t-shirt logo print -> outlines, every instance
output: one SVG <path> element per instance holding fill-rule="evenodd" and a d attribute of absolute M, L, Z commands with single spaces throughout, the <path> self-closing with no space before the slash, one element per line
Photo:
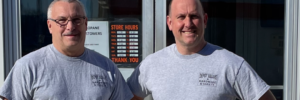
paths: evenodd
<path fill-rule="evenodd" d="M 218 76 L 218 75 L 211 74 L 205 73 L 200 73 L 199 76 L 199 80 L 198 85 L 203 86 L 215 86 L 213 87 L 217 86 Z"/>
<path fill-rule="evenodd" d="M 106 78 L 107 80 L 106 76 L 102 75 L 93 74 L 91 75 L 92 83 L 94 86 L 107 87 L 108 84 Z"/>

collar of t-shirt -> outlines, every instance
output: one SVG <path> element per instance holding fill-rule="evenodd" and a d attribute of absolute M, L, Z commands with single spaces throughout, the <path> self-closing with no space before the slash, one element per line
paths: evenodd
<path fill-rule="evenodd" d="M 205 56 L 210 55 L 215 51 L 219 49 L 221 49 L 221 47 L 214 45 L 208 42 L 207 43 L 203 48 L 202 50 L 201 50 L 197 53 L 196 53 L 189 55 L 184 55 L 180 54 L 176 47 L 176 44 L 171 45 L 174 47 L 172 47 L 174 52 L 175 52 L 176 56 L 182 59 L 190 59 L 200 56 Z"/>
<path fill-rule="evenodd" d="M 52 43 L 50 46 L 50 50 L 54 52 L 55 55 L 63 59 L 70 61 L 77 61 L 81 59 L 85 58 L 88 52 L 88 51 L 85 47 L 84 53 L 78 57 L 70 57 L 63 54 L 58 51 L 53 45 Z"/>

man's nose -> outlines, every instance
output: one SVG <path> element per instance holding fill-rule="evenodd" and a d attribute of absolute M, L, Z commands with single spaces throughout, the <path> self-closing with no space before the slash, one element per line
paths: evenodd
<path fill-rule="evenodd" d="M 186 29 L 187 28 L 189 28 L 193 27 L 194 24 L 191 18 L 190 17 L 186 17 L 184 21 Z"/>
<path fill-rule="evenodd" d="M 66 26 L 66 29 L 69 30 L 74 30 L 75 28 L 75 26 L 72 20 L 69 20 Z"/>

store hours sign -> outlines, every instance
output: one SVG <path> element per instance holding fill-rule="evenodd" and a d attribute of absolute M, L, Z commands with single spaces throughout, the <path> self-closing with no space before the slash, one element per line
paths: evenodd
<path fill-rule="evenodd" d="M 110 34 L 109 38 L 110 44 L 110 57 L 113 62 L 120 65 L 124 66 L 128 65 L 129 66 L 135 67 L 139 64 L 141 60 L 142 50 L 141 43 L 142 45 L 142 39 L 141 27 L 139 22 L 110 22 Z"/>

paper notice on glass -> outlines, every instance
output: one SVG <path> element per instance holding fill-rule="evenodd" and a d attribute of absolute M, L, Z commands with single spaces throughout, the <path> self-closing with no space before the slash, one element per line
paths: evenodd
<path fill-rule="evenodd" d="M 87 31 L 86 32 L 85 47 L 95 51 L 107 57 L 109 57 L 109 33 L 108 31 L 109 27 L 109 22 L 107 21 L 88 21 Z"/>

